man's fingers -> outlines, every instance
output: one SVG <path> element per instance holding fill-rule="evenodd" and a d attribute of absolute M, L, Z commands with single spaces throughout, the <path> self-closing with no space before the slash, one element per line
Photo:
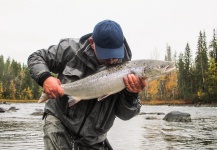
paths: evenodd
<path fill-rule="evenodd" d="M 127 76 L 129 84 L 130 85 L 134 84 L 133 81 L 132 76 L 131 78 L 131 74 L 128 74 Z"/>
<path fill-rule="evenodd" d="M 55 90 L 51 91 L 49 95 L 50 95 L 51 98 L 56 98 L 60 97 L 64 95 L 63 90 L 61 87 L 57 87 L 57 90 Z"/>
<path fill-rule="evenodd" d="M 129 74 L 128 76 L 129 84 L 129 88 L 131 92 L 136 93 L 138 92 L 138 81 L 135 75 L 133 74 Z"/>
<path fill-rule="evenodd" d="M 127 77 L 126 75 L 123 79 L 127 90 L 129 91 L 133 91 L 132 90 L 130 83 L 128 75 Z"/>
<path fill-rule="evenodd" d="M 132 78 L 135 90 L 139 91 L 138 90 L 140 91 L 141 87 L 140 81 L 135 75 L 131 75 L 131 79 Z"/>
<path fill-rule="evenodd" d="M 61 84 L 61 82 L 58 78 L 58 82 L 60 86 Z"/>
<path fill-rule="evenodd" d="M 57 98 L 64 95 L 64 93 L 62 87 L 60 86 L 61 84 L 60 80 L 56 78 L 52 77 L 47 78 L 44 82 L 43 87 L 43 88 L 45 92 L 49 97 L 55 99 L 53 98 Z"/>
<path fill-rule="evenodd" d="M 126 87 L 126 89 L 130 92 L 134 93 L 138 93 L 138 88 L 137 90 L 138 86 L 137 88 L 138 85 L 137 82 L 138 84 L 137 77 L 136 79 L 135 75 L 131 74 L 128 74 L 125 78 L 124 76 L 124 80 Z"/>
<path fill-rule="evenodd" d="M 45 91 L 46 94 L 51 98 L 56 98 L 57 96 L 56 92 L 48 90 L 49 91 Z"/>
<path fill-rule="evenodd" d="M 141 92 L 144 88 L 146 84 L 145 79 L 142 77 L 137 77 L 133 74 L 129 74 L 123 78 L 126 88 L 129 92 L 136 93 L 137 93 Z"/>
<path fill-rule="evenodd" d="M 56 94 L 57 93 L 52 93 L 50 94 L 51 98 L 55 99 L 57 97 Z"/>
<path fill-rule="evenodd" d="M 63 96 L 64 94 L 64 92 L 61 86 L 58 88 L 58 92 L 59 96 Z"/>

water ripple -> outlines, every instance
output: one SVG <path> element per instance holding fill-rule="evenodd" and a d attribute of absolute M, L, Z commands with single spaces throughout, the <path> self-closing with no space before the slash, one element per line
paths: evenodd
<path fill-rule="evenodd" d="M 123 121 L 117 118 L 112 129 L 108 132 L 108 139 L 115 150 L 176 150 L 183 149 L 181 150 L 216 149 L 217 145 L 217 115 L 217 109 L 214 107 L 191 107 L 159 106 L 143 106 L 141 111 L 144 112 L 143 115 L 139 115 L 128 121 Z M 12 104 L 8 105 L 0 105 L 0 107 L 7 109 L 13 106 L 19 109 L 15 112 L 6 112 L 0 114 L 0 150 L 21 150 L 25 149 L 38 150 L 44 148 L 43 141 L 43 121 L 41 120 L 41 116 L 32 116 L 31 114 L 36 110 L 43 109 L 43 104 Z M 172 111 L 182 111 L 191 114 L 192 121 L 187 123 L 177 122 L 167 122 L 163 120 L 164 115 L 158 115 L 161 114 L 166 114 Z M 152 113 L 154 112 L 160 112 L 158 113 Z"/>

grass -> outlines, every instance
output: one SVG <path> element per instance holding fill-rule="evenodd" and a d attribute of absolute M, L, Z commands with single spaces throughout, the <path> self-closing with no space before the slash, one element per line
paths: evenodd
<path fill-rule="evenodd" d="M 191 101 L 183 100 L 148 100 L 150 101 L 146 100 L 142 100 L 141 103 L 144 105 L 185 105 L 192 104 L 192 102 Z"/>
<path fill-rule="evenodd" d="M 212 106 L 217 107 L 217 103 L 211 104 L 196 104 L 198 103 L 194 104 L 192 101 L 188 100 L 143 100 L 142 99 L 141 104 L 146 105 L 190 105 L 201 106 L 199 105 L 204 106 L 202 105 L 207 106 Z M 0 104 L 3 103 L 36 103 L 39 101 L 37 100 L 18 100 L 4 99 L 0 99 Z"/>
<path fill-rule="evenodd" d="M 8 103 L 6 102 L 11 103 L 37 103 L 38 100 L 18 100 L 4 99 L 0 99 L 0 103 L 3 103 L 5 102 Z"/>
<path fill-rule="evenodd" d="M 183 100 L 143 100 L 140 102 L 144 105 L 185 105 L 192 104 L 192 102 L 191 101 Z M 0 103 L 37 103 L 38 100 L 20 100 L 4 99 L 0 99 Z"/>
<path fill-rule="evenodd" d="M 182 105 L 193 104 L 190 101 L 182 100 L 142 100 L 141 103 L 145 105 Z M 38 100 L 20 100 L 4 99 L 0 99 L 0 103 L 8 102 L 9 103 L 37 103 Z"/>

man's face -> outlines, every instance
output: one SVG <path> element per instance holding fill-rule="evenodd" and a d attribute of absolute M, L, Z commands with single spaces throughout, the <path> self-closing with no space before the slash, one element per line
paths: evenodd
<path fill-rule="evenodd" d="M 101 59 L 97 58 L 100 64 L 106 65 L 107 66 L 118 63 L 119 61 L 119 59 L 117 58 L 105 59 Z M 89 39 L 89 43 L 90 42 L 92 49 L 93 49 L 96 56 L 97 57 L 96 49 L 95 48 L 95 44 L 91 36 Z"/>
<path fill-rule="evenodd" d="M 102 64 L 107 66 L 112 65 L 118 63 L 119 58 L 118 60 L 118 58 L 114 58 L 110 59 L 98 59 L 98 61 Z"/>
<path fill-rule="evenodd" d="M 100 64 L 106 65 L 107 66 L 112 65 L 118 63 L 119 59 L 118 58 L 104 59 L 99 59 L 97 56 L 97 54 L 95 48 L 95 43 L 93 43 L 92 46 L 93 49 Z"/>

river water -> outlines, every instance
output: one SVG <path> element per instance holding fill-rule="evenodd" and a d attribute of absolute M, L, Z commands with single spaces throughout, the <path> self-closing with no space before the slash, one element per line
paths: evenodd
<path fill-rule="evenodd" d="M 151 106 L 143 105 L 141 111 L 146 114 L 139 115 L 128 121 L 123 121 L 117 118 L 112 128 L 108 134 L 108 139 L 115 150 L 194 150 L 217 149 L 217 107 L 170 106 Z M 42 129 L 43 123 L 40 116 L 36 116 L 30 115 L 38 109 L 43 109 L 44 104 L 28 103 L 17 103 L 15 104 L 0 104 L 0 107 L 7 109 L 14 106 L 18 109 L 16 112 L 8 111 L 4 113 L 0 113 L 0 150 L 39 150 L 43 149 L 43 133 Z M 192 122 L 187 123 L 175 122 L 167 122 L 163 120 L 164 115 L 172 111 L 179 111 L 189 113 L 191 114 Z"/>

